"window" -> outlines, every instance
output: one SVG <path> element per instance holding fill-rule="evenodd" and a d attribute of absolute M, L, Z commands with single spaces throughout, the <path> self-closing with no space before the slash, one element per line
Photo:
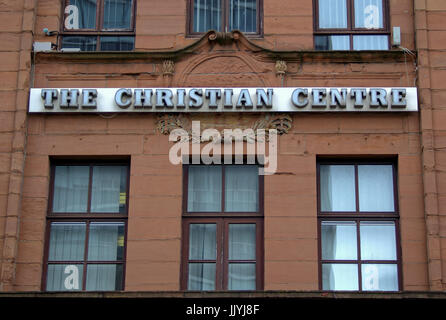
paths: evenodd
<path fill-rule="evenodd" d="M 45 291 L 75 291 L 124 290 L 125 251 L 127 220 L 128 194 L 128 163 L 88 163 L 84 162 L 74 163 L 57 162 L 52 164 L 51 188 L 48 213 L 44 271 L 42 285 Z"/>
<path fill-rule="evenodd" d="M 318 165 L 318 202 L 320 261 L 320 290 L 385 291 L 398 291 L 400 287 L 401 268 L 398 229 L 398 213 L 396 189 L 396 170 L 393 162 L 381 162 L 377 163 L 359 161 L 353 162 L 336 162 L 320 161 Z"/>
<path fill-rule="evenodd" d="M 234 30 L 238 30 L 248 35 L 260 35 L 262 22 L 261 20 L 262 0 L 189 0 L 189 29 L 188 31 L 190 35 L 198 35 L 206 32 L 210 30 L 214 30 L 222 32 L 228 32 Z"/>
<path fill-rule="evenodd" d="M 315 36 L 314 38 L 316 50 L 389 50 L 389 37 L 388 0 L 314 0 L 315 16 Z"/>
<path fill-rule="evenodd" d="M 134 49 L 134 20 L 135 0 L 65 0 L 64 4 L 64 15 L 60 45 L 62 49 L 68 50 L 93 51 L 130 51 Z"/>
<path fill-rule="evenodd" d="M 259 176 L 259 167 L 255 165 L 190 165 L 184 167 L 184 191 L 183 231 L 182 274 L 181 288 L 187 290 L 261 290 L 263 285 L 263 176 Z"/>

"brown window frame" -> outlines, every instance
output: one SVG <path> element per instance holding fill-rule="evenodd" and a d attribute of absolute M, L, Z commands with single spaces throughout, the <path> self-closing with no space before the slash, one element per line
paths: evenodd
<path fill-rule="evenodd" d="M 379 29 L 375 29 L 357 28 L 354 27 L 355 13 L 354 6 L 354 0 L 346 0 L 347 12 L 347 28 L 319 28 L 319 0 L 313 0 L 313 8 L 314 38 L 317 36 L 334 36 L 338 35 L 349 36 L 350 46 L 349 51 L 354 51 L 353 46 L 353 36 L 358 35 L 388 35 L 388 51 L 391 47 L 390 30 L 390 7 L 389 0 L 383 0 L 383 28 Z"/>
<path fill-rule="evenodd" d="M 104 20 L 104 14 L 103 10 L 104 6 L 104 0 L 97 0 L 96 13 L 96 25 L 95 29 L 66 29 L 64 23 L 67 16 L 64 11 L 70 0 L 63 0 L 63 5 L 61 9 L 61 18 L 60 30 L 58 38 L 58 48 L 62 48 L 62 38 L 65 36 L 96 36 L 96 50 L 90 52 L 101 51 L 101 44 L 100 40 L 101 36 L 124 36 L 135 37 L 136 15 L 137 0 L 132 0 L 131 17 L 131 25 L 129 29 L 106 29 L 102 28 Z"/>
<path fill-rule="evenodd" d="M 258 188 L 258 210 L 255 212 L 224 212 L 225 194 L 225 166 L 229 166 L 232 164 L 211 164 L 211 166 L 222 166 L 222 212 L 187 212 L 188 186 L 188 172 L 191 165 L 185 164 L 183 167 L 183 198 L 182 221 L 182 240 L 181 259 L 180 286 L 181 290 L 188 290 L 188 268 L 189 262 L 199 262 L 206 263 L 208 260 L 189 260 L 189 226 L 192 224 L 215 224 L 217 228 L 217 254 L 215 262 L 216 268 L 215 291 L 224 291 L 228 290 L 228 267 L 230 262 L 228 258 L 229 224 L 256 224 L 256 260 L 240 260 L 241 263 L 256 263 L 256 291 L 263 290 L 264 286 L 264 226 L 263 222 L 264 210 L 264 179 L 263 175 L 258 175 L 259 179 Z M 231 260 L 231 262 L 238 262 L 238 260 Z"/>
<path fill-rule="evenodd" d="M 263 0 L 256 0 L 257 8 L 257 23 L 256 32 L 242 32 L 245 36 L 254 38 L 259 37 L 259 38 L 263 37 Z M 186 21 L 187 27 L 187 37 L 199 37 L 206 33 L 204 32 L 193 32 L 194 12 L 194 0 L 187 0 L 187 17 Z M 220 32 L 229 32 L 234 30 L 229 30 L 229 15 L 230 17 L 229 2 L 231 0 L 221 0 L 221 22 L 222 20 L 221 30 L 214 30 Z"/>
<path fill-rule="evenodd" d="M 98 161 L 82 160 L 56 160 L 51 160 L 49 192 L 46 222 L 45 240 L 42 277 L 41 286 L 41 291 L 47 291 L 47 280 L 48 266 L 56 264 L 62 265 L 65 264 L 74 264 L 83 265 L 82 276 L 82 287 L 78 290 L 67 290 L 67 292 L 80 291 L 86 291 L 87 270 L 87 266 L 91 264 L 103 264 L 122 265 L 122 277 L 121 290 L 124 290 L 125 286 L 126 261 L 127 245 L 128 216 L 129 198 L 130 172 L 130 166 L 129 161 L 113 160 L 102 160 Z M 92 181 L 93 166 L 127 166 L 126 195 L 126 208 L 125 213 L 90 212 L 91 203 Z M 83 213 L 69 213 L 53 212 L 53 208 L 55 171 L 56 166 L 89 166 L 89 178 L 88 195 L 87 212 Z M 84 256 L 82 260 L 77 260 L 69 261 L 65 260 L 59 261 L 49 261 L 51 227 L 52 223 L 60 223 L 58 222 L 73 223 L 86 223 L 86 228 L 84 250 Z M 109 223 L 120 222 L 124 224 L 124 246 L 121 260 L 97 260 L 88 260 L 88 253 L 90 228 L 90 224 L 97 222 Z"/>
<path fill-rule="evenodd" d="M 326 159 L 322 158 L 317 160 L 317 203 L 318 225 L 318 259 L 319 291 L 333 291 L 323 289 L 323 281 L 322 266 L 324 263 L 345 264 L 354 264 L 358 266 L 358 289 L 352 292 L 382 292 L 384 291 L 367 290 L 363 290 L 362 285 L 362 271 L 361 266 L 364 264 L 392 264 L 397 265 L 397 273 L 398 291 L 402 291 L 402 258 L 399 219 L 397 175 L 398 171 L 395 159 L 360 159 L 356 158 L 352 159 Z M 358 165 L 391 165 L 393 169 L 393 181 L 394 211 L 388 212 L 375 212 L 359 211 L 358 172 Z M 351 212 L 329 211 L 321 211 L 321 196 L 320 165 L 353 165 L 355 168 L 355 198 L 356 210 Z M 395 234 L 396 260 L 361 260 L 360 223 L 369 221 L 384 222 L 394 222 L 395 226 Z M 354 222 L 356 225 L 356 233 L 357 259 L 353 260 L 326 260 L 322 259 L 322 223 L 326 221 L 334 221 Z"/>

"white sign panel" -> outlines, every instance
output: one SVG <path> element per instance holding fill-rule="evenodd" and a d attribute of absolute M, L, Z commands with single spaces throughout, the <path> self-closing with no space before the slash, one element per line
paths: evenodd
<path fill-rule="evenodd" d="M 274 87 L 276 88 L 32 88 L 30 92 L 29 113 L 105 113 L 128 112 L 276 112 L 399 112 L 418 111 L 417 89 L 413 87 L 395 88 L 336 88 L 332 87 L 318 88 Z"/>

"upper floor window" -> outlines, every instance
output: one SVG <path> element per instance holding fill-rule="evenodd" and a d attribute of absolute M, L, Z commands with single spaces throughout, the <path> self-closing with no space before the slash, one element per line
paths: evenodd
<path fill-rule="evenodd" d="M 401 264 L 399 244 L 398 220 L 398 208 L 396 190 L 396 170 L 393 162 L 339 161 L 319 161 L 318 166 L 318 204 L 320 259 L 320 289 L 324 290 L 381 291 L 398 291 L 401 283 Z"/>
<path fill-rule="evenodd" d="M 60 44 L 62 49 L 67 49 L 85 51 L 130 51 L 134 49 L 134 14 L 135 0 L 64 0 L 64 16 Z"/>
<path fill-rule="evenodd" d="M 261 8 L 262 0 L 189 0 L 189 34 L 194 35 L 204 33 L 210 30 L 215 30 L 221 32 L 229 32 L 233 30 L 238 30 L 249 35 L 260 35 L 261 23 Z"/>
<path fill-rule="evenodd" d="M 316 50 L 389 50 L 389 35 L 388 0 L 314 0 L 315 14 L 315 36 L 314 38 Z"/>
<path fill-rule="evenodd" d="M 73 291 L 124 290 L 124 281 L 128 196 L 128 172 L 129 168 L 127 163 L 107 162 L 78 162 L 72 163 L 59 161 L 52 165 L 51 183 L 47 222 L 47 229 L 42 289 L 48 291 Z"/>

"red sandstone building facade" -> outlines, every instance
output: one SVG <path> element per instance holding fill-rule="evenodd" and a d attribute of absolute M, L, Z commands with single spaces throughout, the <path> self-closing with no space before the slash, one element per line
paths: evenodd
<path fill-rule="evenodd" d="M 0 2 L 0 257 L 0 290 L 4 292 L 95 291 L 263 291 L 442 292 L 446 284 L 445 217 L 446 213 L 445 138 L 445 96 L 444 51 L 446 3 L 440 0 L 307 0 L 297 1 L 119 0 L 24 0 Z M 330 112 L 331 106 L 307 112 L 295 104 L 309 99 L 316 106 L 315 93 L 301 94 L 290 105 L 294 112 L 268 110 L 266 94 L 262 111 L 235 97 L 230 112 L 170 109 L 166 96 L 157 104 L 157 89 L 168 89 L 178 99 L 178 90 L 203 87 L 201 98 L 210 100 L 209 88 L 220 88 L 215 98 L 223 102 L 225 90 L 245 88 L 274 88 L 274 97 L 282 95 L 280 90 L 346 88 L 350 95 L 353 88 L 404 88 L 416 94 L 416 100 L 407 102 L 416 110 L 404 110 L 382 105 L 378 96 L 375 107 Z M 271 175 L 258 175 L 259 162 L 247 164 L 248 141 L 241 152 L 234 147 L 231 157 L 244 156 L 244 164 L 171 163 L 169 155 L 175 143 L 168 138 L 176 128 L 190 133 L 193 121 L 200 121 L 200 130 L 249 129 L 277 129 L 277 170 Z M 120 96 L 124 104 L 135 98 L 137 89 L 152 89 L 153 105 L 101 111 L 99 107 L 108 107 L 99 98 L 106 88 L 134 90 Z M 82 89 L 95 89 L 89 99 L 71 104 L 68 90 L 63 107 L 62 90 L 78 88 L 82 100 Z M 47 96 L 49 103 L 38 112 L 31 111 L 36 101 L 43 104 Z M 325 105 L 331 101 L 326 90 L 320 97 Z M 55 89 L 55 96 L 44 95 L 40 89 Z M 208 146 L 203 140 L 192 157 Z M 37 100 L 30 99 L 32 90 L 37 90 Z M 363 98 L 373 100 L 368 90 Z M 342 102 L 337 101 L 334 107 L 342 109 Z"/>

